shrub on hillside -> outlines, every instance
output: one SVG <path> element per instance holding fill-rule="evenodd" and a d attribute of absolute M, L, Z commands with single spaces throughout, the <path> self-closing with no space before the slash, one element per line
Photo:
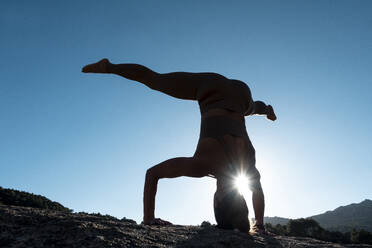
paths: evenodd
<path fill-rule="evenodd" d="M 350 239 L 352 243 L 359 243 L 368 244 L 372 244 L 372 233 L 371 233 L 367 231 L 362 229 L 360 230 L 355 230 L 355 229 L 351 232 L 350 237 Z"/>
<path fill-rule="evenodd" d="M 52 201 L 47 198 L 43 196 L 16 190 L 12 189 L 7 189 L 0 187 L 0 204 L 17 206 L 30 207 L 42 209 L 46 209 L 67 212 L 72 212 L 72 210 L 65 207 L 59 203 Z"/>
<path fill-rule="evenodd" d="M 319 225 L 315 220 L 311 219 L 297 219 L 295 220 L 290 220 L 287 225 L 278 225 L 274 226 L 270 224 L 265 224 L 266 229 L 270 232 L 275 234 L 288 236 L 307 237 L 313 238 L 321 240 L 330 242 L 343 243 L 355 243 L 372 244 L 372 233 L 364 230 L 354 230 L 350 233 L 343 233 L 336 231 L 332 231 L 326 230 Z"/>

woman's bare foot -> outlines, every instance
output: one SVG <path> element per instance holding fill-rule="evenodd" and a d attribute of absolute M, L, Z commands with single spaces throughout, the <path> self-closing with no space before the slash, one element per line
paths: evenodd
<path fill-rule="evenodd" d="M 255 223 L 251 228 L 252 229 L 248 232 L 252 235 L 266 235 L 268 234 L 263 224 L 259 224 Z"/>
<path fill-rule="evenodd" d="M 108 73 L 107 68 L 107 67 L 110 63 L 108 59 L 105 58 L 95 63 L 86 65 L 82 68 L 82 72 L 87 73 Z"/>
<path fill-rule="evenodd" d="M 151 221 L 147 222 L 145 222 L 140 223 L 146 225 L 150 225 L 163 226 L 172 225 L 172 223 L 161 219 L 160 218 L 156 218 Z"/>
<path fill-rule="evenodd" d="M 267 108 L 267 119 L 272 120 L 270 121 L 275 121 L 277 118 L 275 114 L 272 106 L 270 105 L 268 105 Z"/>

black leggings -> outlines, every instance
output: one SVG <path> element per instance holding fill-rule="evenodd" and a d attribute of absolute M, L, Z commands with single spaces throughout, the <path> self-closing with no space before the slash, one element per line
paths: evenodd
<path fill-rule="evenodd" d="M 140 82 L 152 89 L 176 98 L 186 100 L 197 100 L 197 91 L 203 87 L 211 88 L 209 89 L 213 92 L 214 87 L 220 87 L 223 81 L 230 80 L 219 74 L 207 72 L 198 73 L 184 72 L 179 72 L 165 73 L 163 74 L 155 72 L 144 66 L 137 64 L 109 64 L 107 67 L 108 72 L 124 77 L 128 79 Z M 248 115 L 257 114 L 266 114 L 266 104 L 261 101 L 254 101 L 253 112 Z"/>
<path fill-rule="evenodd" d="M 155 72 L 144 66 L 136 64 L 110 64 L 108 67 L 108 72 L 116 74 L 126 78 L 140 82 L 144 84 L 150 88 L 161 92 L 176 98 L 187 100 L 197 100 L 197 92 L 203 84 L 213 84 L 215 82 L 228 79 L 216 73 L 201 73 L 179 72 L 165 73 L 163 74 Z"/>

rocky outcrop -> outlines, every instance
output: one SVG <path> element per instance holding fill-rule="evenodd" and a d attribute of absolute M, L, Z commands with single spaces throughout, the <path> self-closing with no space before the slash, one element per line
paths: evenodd
<path fill-rule="evenodd" d="M 73 213 L 25 207 L 10 206 L 0 205 L 0 247 L 49 247 L 140 247 L 291 247 L 295 248 L 310 247 L 372 247 L 367 245 L 348 245 L 329 243 L 308 238 L 289 237 L 272 235 L 266 236 L 254 236 L 234 231 L 218 229 L 212 225 L 192 226 L 185 226 L 175 225 L 163 227 L 138 225 L 135 221 L 127 219 L 120 220 L 110 216 L 104 216 L 99 214 Z"/>

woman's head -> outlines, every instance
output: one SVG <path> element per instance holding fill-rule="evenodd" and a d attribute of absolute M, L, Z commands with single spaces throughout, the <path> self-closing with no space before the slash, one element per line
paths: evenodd
<path fill-rule="evenodd" d="M 250 228 L 248 217 L 248 209 L 245 201 L 243 196 L 235 189 L 231 189 L 227 190 L 217 190 L 214 196 L 214 210 L 216 222 L 218 227 L 224 229 L 237 229 L 243 232 L 248 232 Z"/>

